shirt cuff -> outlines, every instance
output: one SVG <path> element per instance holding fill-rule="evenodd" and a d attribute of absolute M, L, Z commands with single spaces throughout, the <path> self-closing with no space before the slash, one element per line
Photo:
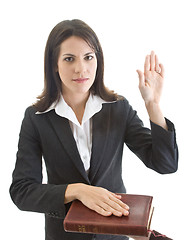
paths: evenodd
<path fill-rule="evenodd" d="M 166 118 L 165 119 L 168 129 L 168 132 L 169 131 L 174 132 L 175 130 L 174 124 L 169 120 Z M 160 126 L 154 123 L 150 120 L 151 128 L 153 128 L 155 126 L 160 128 L 166 131 L 167 131 L 167 130 L 166 130 Z"/>
<path fill-rule="evenodd" d="M 158 140 L 162 139 L 171 145 L 173 145 L 175 148 L 177 144 L 176 143 L 176 133 L 174 125 L 171 121 L 166 118 L 165 119 L 168 127 L 168 131 L 160 126 L 156 124 L 151 121 L 150 120 L 151 127 L 151 131 L 154 138 L 154 139 Z"/>

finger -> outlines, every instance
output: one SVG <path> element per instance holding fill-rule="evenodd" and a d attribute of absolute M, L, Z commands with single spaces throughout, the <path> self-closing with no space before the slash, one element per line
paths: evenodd
<path fill-rule="evenodd" d="M 123 215 L 126 216 L 130 215 L 129 214 L 128 210 L 127 210 L 123 208 L 118 204 L 115 202 L 111 200 L 108 201 L 104 203 L 103 204 L 102 202 L 100 206 L 108 212 L 112 212 L 113 215 L 120 217 Z"/>
<path fill-rule="evenodd" d="M 114 202 L 113 204 L 116 203 L 119 208 L 120 209 L 124 209 L 129 210 L 129 206 L 119 199 L 115 198 L 113 197 L 115 196 L 111 196 L 110 199 L 110 200 Z"/>
<path fill-rule="evenodd" d="M 155 55 L 154 51 L 152 51 L 150 57 L 150 70 L 153 71 L 155 70 Z"/>
<path fill-rule="evenodd" d="M 150 57 L 148 54 L 145 59 L 144 68 L 144 73 L 147 73 L 145 72 L 150 71 Z"/>
<path fill-rule="evenodd" d="M 108 201 L 110 200 L 108 200 L 104 202 L 103 201 L 99 201 L 96 205 L 93 210 L 94 210 L 98 213 L 104 216 L 109 216 L 113 214 L 114 215 L 119 217 L 122 216 L 123 212 L 122 214 L 122 211 L 116 210 L 118 209 L 113 208 L 113 204 Z"/>
<path fill-rule="evenodd" d="M 121 195 L 110 192 L 113 196 L 119 199 L 121 199 Z"/>
<path fill-rule="evenodd" d="M 161 69 L 160 75 L 164 78 L 165 72 L 163 64 L 159 64 L 159 65 Z"/>
<path fill-rule="evenodd" d="M 129 210 L 130 209 L 128 205 L 126 204 L 121 200 L 122 196 L 118 194 L 116 194 L 111 192 L 112 197 L 111 195 L 110 199 L 114 201 L 121 206 L 121 207 L 127 209 L 125 210 Z M 114 198 L 115 196 L 116 198 L 117 199 Z"/>
<path fill-rule="evenodd" d="M 128 216 L 129 214 L 129 207 L 128 205 L 124 203 L 120 200 L 116 198 L 114 198 L 113 196 L 105 203 L 110 207 L 106 210 L 111 211 L 112 211 L 114 215 L 121 216 L 121 215 Z"/>
<path fill-rule="evenodd" d="M 117 199 L 114 201 L 117 203 L 123 208 L 127 210 L 131 209 L 130 208 L 127 204 L 120 200 L 122 197 L 121 195 L 116 194 L 112 193 L 114 197 L 115 196 Z"/>
<path fill-rule="evenodd" d="M 155 55 L 155 71 L 158 73 L 162 72 L 161 71 L 161 69 L 159 65 L 159 61 L 157 55 Z"/>
<path fill-rule="evenodd" d="M 97 213 L 102 215 L 103 216 L 108 216 L 112 215 L 112 212 L 110 211 L 105 210 L 104 208 L 98 205 L 96 205 L 94 211 L 97 212 Z"/>

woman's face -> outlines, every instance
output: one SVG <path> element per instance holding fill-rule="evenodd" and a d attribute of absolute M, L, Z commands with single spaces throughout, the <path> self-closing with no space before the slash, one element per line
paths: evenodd
<path fill-rule="evenodd" d="M 58 68 L 58 72 L 62 82 L 62 91 L 63 95 L 67 94 L 71 97 L 71 94 L 88 94 L 90 89 L 94 82 L 96 74 L 97 66 L 97 60 L 96 55 L 92 48 L 80 37 L 73 36 L 63 41 L 60 47 L 60 51 L 58 60 L 57 64 Z"/>

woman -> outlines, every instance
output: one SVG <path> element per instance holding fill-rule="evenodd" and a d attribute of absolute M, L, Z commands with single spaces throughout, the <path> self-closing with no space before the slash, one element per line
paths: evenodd
<path fill-rule="evenodd" d="M 48 38 L 45 51 L 45 76 L 44 89 L 37 103 L 27 109 L 21 127 L 16 166 L 13 175 L 13 180 L 10 190 L 11 197 L 16 205 L 22 210 L 45 213 L 46 235 L 46 240 L 77 239 L 128 239 L 123 236 L 110 236 L 68 233 L 64 231 L 62 222 L 71 203 L 74 199 L 78 199 L 89 208 L 105 216 L 113 214 L 117 216 L 128 215 L 131 208 L 120 201 L 120 196 L 114 193 L 118 192 L 126 192 L 122 179 L 121 168 L 123 147 L 124 143 L 143 161 L 146 166 L 160 173 L 171 173 L 177 170 L 178 154 L 175 135 L 174 126 L 170 121 L 164 118 L 159 105 L 163 85 L 164 73 L 163 65 L 159 64 L 157 56 L 153 52 L 146 57 L 144 73 L 138 70 L 139 78 L 139 87 L 151 121 L 151 131 L 143 126 L 142 122 L 124 97 L 119 96 L 106 88 L 103 81 L 104 64 L 102 50 L 96 35 L 88 25 L 78 19 L 70 21 L 64 21 L 55 26 Z M 48 184 L 42 184 L 42 156 L 45 160 L 48 177 Z"/>

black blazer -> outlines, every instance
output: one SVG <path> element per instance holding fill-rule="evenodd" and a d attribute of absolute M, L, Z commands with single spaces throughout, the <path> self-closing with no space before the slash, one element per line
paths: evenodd
<path fill-rule="evenodd" d="M 177 170 L 178 153 L 175 135 L 174 126 L 169 120 L 166 120 L 169 128 L 169 132 L 151 122 L 151 131 L 143 126 L 142 122 L 138 117 L 126 99 L 111 103 L 103 104 L 102 110 L 93 116 L 93 132 L 91 164 L 89 175 L 88 177 L 86 173 L 74 140 L 68 120 L 57 115 L 54 109 L 48 112 L 40 115 L 36 114 L 36 108 L 30 107 L 26 110 L 21 129 L 15 169 L 13 173 L 13 181 L 10 189 L 10 193 L 13 201 L 21 210 L 45 213 L 46 225 L 46 240 L 83 239 L 92 239 L 92 234 L 78 234 L 66 233 L 63 229 L 63 221 L 69 206 L 64 204 L 64 196 L 67 185 L 73 183 L 84 183 L 103 187 L 113 192 L 126 192 L 122 177 L 122 156 L 124 143 L 143 161 L 146 166 L 160 173 L 171 173 Z M 42 184 L 42 156 L 45 160 L 48 177 L 48 184 Z"/>

